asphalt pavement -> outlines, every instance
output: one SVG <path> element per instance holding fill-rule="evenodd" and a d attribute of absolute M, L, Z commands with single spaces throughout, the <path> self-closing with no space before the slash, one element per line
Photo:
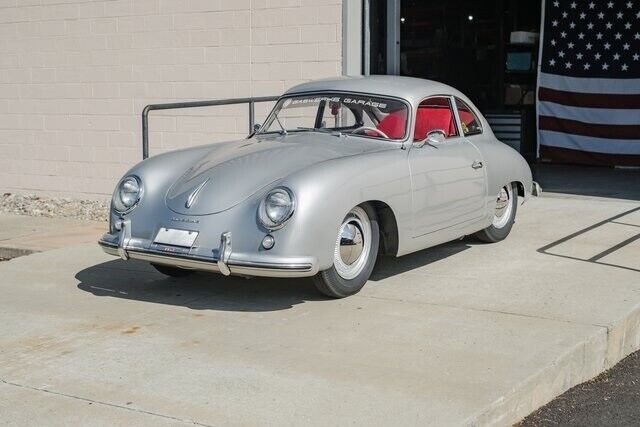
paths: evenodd
<path fill-rule="evenodd" d="M 624 359 L 610 370 L 603 373 L 594 379 L 574 387 L 530 415 L 516 426 L 521 427 L 565 426 L 640 426 L 640 352 L 635 352 Z"/>

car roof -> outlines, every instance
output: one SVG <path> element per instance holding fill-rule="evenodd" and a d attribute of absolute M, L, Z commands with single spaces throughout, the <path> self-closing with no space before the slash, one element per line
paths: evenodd
<path fill-rule="evenodd" d="M 297 93 L 329 91 L 342 91 L 366 93 L 384 96 L 391 96 L 405 99 L 415 106 L 428 96 L 439 95 L 454 95 L 460 97 L 464 102 L 469 102 L 468 98 L 451 86 L 435 81 L 411 77 L 383 75 L 373 75 L 369 76 L 347 76 L 311 81 L 297 85 L 286 91 L 284 95 L 289 95 Z"/>

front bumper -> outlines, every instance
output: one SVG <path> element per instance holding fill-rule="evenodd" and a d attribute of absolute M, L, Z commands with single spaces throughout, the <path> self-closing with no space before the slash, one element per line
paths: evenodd
<path fill-rule="evenodd" d="M 143 247 L 137 239 L 132 239 L 128 221 L 122 221 L 116 224 L 117 234 L 105 234 L 98 242 L 104 252 L 110 255 L 118 256 L 124 260 L 135 259 L 174 267 L 220 273 L 224 275 L 258 276 L 267 277 L 306 277 L 315 275 L 318 271 L 316 259 L 305 257 L 279 257 L 275 261 L 273 258 L 258 254 L 251 257 L 243 254 L 234 255 L 232 247 L 232 236 L 229 231 L 221 235 L 219 248 L 213 251 L 210 257 L 190 254 L 183 250 L 178 253 L 174 252 L 174 248 L 155 245 L 151 247 Z"/>

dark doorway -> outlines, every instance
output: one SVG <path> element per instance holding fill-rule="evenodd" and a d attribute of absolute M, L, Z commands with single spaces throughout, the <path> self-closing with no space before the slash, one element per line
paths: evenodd
<path fill-rule="evenodd" d="M 498 138 L 522 153 L 528 160 L 535 161 L 537 151 L 535 127 L 535 94 L 537 79 L 538 41 L 534 40 L 521 41 L 517 33 L 536 34 L 540 31 L 542 1 L 538 0 L 369 0 L 370 54 L 369 70 L 371 74 L 389 74 L 395 58 L 399 74 L 444 82 L 466 93 L 491 122 L 507 123 L 496 128 Z M 399 22 L 399 30 L 394 34 L 394 25 Z M 398 43 L 389 41 L 398 36 Z"/>
<path fill-rule="evenodd" d="M 519 98 L 510 94 L 508 86 L 516 84 L 523 87 L 523 93 L 530 89 L 535 91 L 537 44 L 525 45 L 511 42 L 511 32 L 516 31 L 539 31 L 541 12 L 541 0 L 446 0 L 369 0 L 370 10 L 370 57 L 369 69 L 371 74 L 387 74 L 390 55 L 399 55 L 401 75 L 412 76 L 441 81 L 457 88 L 466 94 L 483 110 L 497 110 L 518 105 Z M 399 50 L 395 52 L 388 52 L 387 38 L 394 35 L 388 33 L 389 17 L 388 2 L 399 2 L 400 37 Z M 511 52 L 528 51 L 531 55 L 531 68 L 527 70 L 509 70 L 507 64 Z"/>
<path fill-rule="evenodd" d="M 387 40 L 387 7 L 386 0 L 369 0 L 370 8 L 370 66 L 369 73 L 382 75 L 387 74 L 387 54 L 386 50 Z"/>
<path fill-rule="evenodd" d="M 441 81 L 457 88 L 467 95 L 483 110 L 502 109 L 505 105 L 505 85 L 514 80 L 518 83 L 531 83 L 535 89 L 535 67 L 517 75 L 506 70 L 505 66 L 509 51 L 518 47 L 510 41 L 511 31 L 538 31 L 540 23 L 541 4 L 540 0 L 449 0 L 445 1 L 425 0 L 402 0 L 400 4 L 401 16 L 400 70 L 402 75 L 413 76 Z M 531 50 L 535 56 L 535 49 L 532 45 Z"/>
<path fill-rule="evenodd" d="M 470 96 L 480 109 L 497 105 L 498 72 L 501 67 L 500 54 L 499 0 L 484 1 L 462 0 L 445 1 L 401 0 L 401 26 L 400 67 L 402 75 L 420 77 L 444 82 L 453 86 Z"/>

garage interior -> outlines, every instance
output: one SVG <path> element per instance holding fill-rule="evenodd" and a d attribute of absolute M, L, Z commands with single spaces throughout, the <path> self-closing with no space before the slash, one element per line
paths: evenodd
<path fill-rule="evenodd" d="M 487 117 L 499 139 L 515 148 L 531 163 L 537 160 L 535 92 L 537 77 L 538 36 L 540 28 L 542 3 L 538 0 L 486 0 L 481 2 L 470 0 L 451 0 L 446 2 L 433 0 L 404 0 L 398 1 L 370 0 L 365 7 L 364 28 L 368 30 L 369 49 L 363 56 L 365 72 L 372 74 L 397 74 L 441 81 L 458 89 L 467 95 Z"/>

